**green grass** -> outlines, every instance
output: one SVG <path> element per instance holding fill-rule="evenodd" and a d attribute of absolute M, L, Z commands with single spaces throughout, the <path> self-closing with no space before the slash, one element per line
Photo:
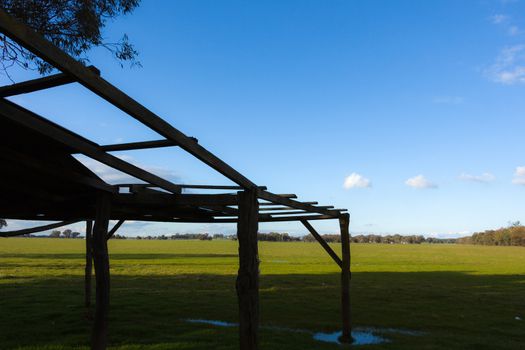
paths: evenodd
<path fill-rule="evenodd" d="M 404 328 L 424 332 L 422 336 L 388 335 L 392 343 L 362 347 L 365 349 L 522 349 L 525 335 L 525 321 L 514 320 L 517 315 L 525 319 L 525 247 L 492 247 L 457 245 L 356 245 L 352 246 L 352 304 L 354 324 L 359 326 Z M 229 241 L 129 241 L 111 240 L 110 244 L 112 284 L 111 296 L 110 333 L 111 348 L 120 350 L 149 349 L 238 349 L 236 329 L 186 323 L 184 319 L 199 318 L 237 322 L 237 306 L 234 286 L 237 267 L 237 243 Z M 90 323 L 83 305 L 84 240 L 16 239 L 0 239 L 0 349 L 88 349 Z M 261 348 L 266 349 L 339 349 L 338 345 L 315 342 L 307 334 L 271 329 L 271 326 L 318 331 L 337 331 L 340 325 L 338 268 L 316 243 L 273 243 L 261 242 L 260 247 L 261 269 Z"/>

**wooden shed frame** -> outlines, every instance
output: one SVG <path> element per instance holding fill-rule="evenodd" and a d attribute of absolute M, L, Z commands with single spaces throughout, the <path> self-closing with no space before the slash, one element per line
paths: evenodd
<path fill-rule="evenodd" d="M 83 65 L 27 26 L 17 21 L 0 9 L 0 32 L 55 67 L 60 73 L 37 79 L 0 87 L 0 126 L 28 140 L 35 138 L 37 143 L 23 150 L 15 143 L 0 139 L 0 157 L 4 162 L 5 171 L 0 172 L 0 190 L 4 198 L 24 196 L 23 204 L 5 200 L 0 201 L 0 217 L 10 219 L 58 221 L 54 223 L 23 230 L 0 232 L 0 236 L 7 237 L 43 231 L 82 221 L 86 222 L 85 304 L 90 307 L 92 263 L 95 267 L 96 299 L 91 346 L 95 350 L 107 349 L 110 275 L 107 241 L 126 220 L 197 223 L 236 223 L 239 248 L 239 267 L 236 285 L 239 307 L 239 337 L 241 350 L 253 350 L 258 348 L 259 305 L 259 266 L 257 236 L 259 222 L 300 221 L 316 239 L 341 269 L 341 292 L 342 342 L 351 343 L 350 292 L 350 254 L 349 215 L 345 209 L 336 209 L 332 206 L 319 206 L 317 202 L 299 202 L 294 194 L 277 194 L 270 192 L 264 186 L 258 186 L 198 143 L 196 139 L 186 135 L 102 78 L 96 68 Z M 10 101 L 5 98 L 77 82 L 163 137 L 159 140 L 107 145 L 99 145 Z M 236 184 L 229 186 L 175 184 L 117 157 L 110 152 L 160 147 L 180 147 Z M 144 182 L 138 183 L 112 185 L 104 181 L 74 158 L 73 154 L 82 154 Z M 337 219 L 340 225 L 342 258 L 338 256 L 311 225 L 310 220 Z M 30 185 L 17 177 L 29 169 L 31 173 Z M 209 190 L 209 194 L 186 193 L 186 189 Z M 72 199 L 82 201 L 74 209 L 67 203 Z M 119 220 L 111 230 L 108 226 L 110 220 Z M 216 193 L 216 190 L 233 191 L 229 193 Z M 37 176 L 49 182 L 37 181 Z"/>

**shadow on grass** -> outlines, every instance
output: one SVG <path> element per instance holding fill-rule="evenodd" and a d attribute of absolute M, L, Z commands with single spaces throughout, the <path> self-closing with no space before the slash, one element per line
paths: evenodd
<path fill-rule="evenodd" d="M 389 345 L 367 346 L 367 349 L 468 349 L 522 349 L 525 324 L 514 317 L 525 317 L 525 275 L 475 275 L 464 272 L 443 272 L 362 272 L 353 274 L 352 287 L 352 305 L 354 324 L 361 327 L 392 327 L 426 332 L 424 336 L 416 337 L 393 335 Z M 235 295 L 235 275 L 184 274 L 165 276 L 135 276 L 118 275 L 112 277 L 110 328 L 111 343 L 118 349 L 238 349 L 236 330 L 186 323 L 184 319 L 197 318 L 237 322 L 237 303 Z M 82 278 L 71 276 L 56 278 L 38 278 L 20 283 L 13 276 L 8 280 L 0 280 L 0 349 L 27 349 L 56 345 L 58 350 L 85 345 L 89 342 L 90 325 L 83 307 L 83 289 Z M 338 330 L 340 325 L 339 300 L 339 274 L 261 275 L 261 325 L 329 332 Z M 263 330 L 261 334 L 262 349 L 337 349 L 336 345 L 319 343 L 303 335 L 290 332 Z"/>

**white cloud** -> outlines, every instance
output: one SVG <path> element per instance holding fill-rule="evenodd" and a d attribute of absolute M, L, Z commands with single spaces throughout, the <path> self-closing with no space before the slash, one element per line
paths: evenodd
<path fill-rule="evenodd" d="M 515 171 L 513 180 L 512 181 L 513 184 L 520 185 L 525 185 L 525 166 L 518 166 Z"/>
<path fill-rule="evenodd" d="M 358 188 L 368 188 L 372 186 L 371 181 L 361 175 L 354 172 L 345 178 L 343 186 L 345 189 Z"/>
<path fill-rule="evenodd" d="M 479 182 L 486 183 L 491 182 L 495 180 L 495 176 L 493 174 L 489 173 L 484 173 L 480 175 L 475 175 L 464 173 L 462 173 L 459 177 L 459 179 L 464 181 Z"/>
<path fill-rule="evenodd" d="M 502 50 L 496 59 L 495 63 L 486 69 L 484 73 L 491 80 L 498 83 L 509 85 L 517 83 L 525 83 L 525 45 L 514 45 L 516 46 L 507 47 Z"/>
<path fill-rule="evenodd" d="M 412 177 L 405 181 L 405 184 L 411 187 L 419 189 L 437 188 L 438 186 L 427 179 L 422 175 L 417 175 L 419 176 Z"/>
<path fill-rule="evenodd" d="M 521 31 L 520 30 L 518 26 L 513 25 L 508 28 L 508 34 L 512 36 L 514 36 L 520 34 Z"/>
<path fill-rule="evenodd" d="M 506 15 L 502 14 L 496 14 L 492 16 L 491 15 L 490 19 L 493 24 L 500 24 L 505 22 L 510 18 Z"/>
<path fill-rule="evenodd" d="M 464 102 L 464 98 L 459 96 L 437 96 L 433 98 L 433 103 L 438 104 L 447 104 L 456 105 L 460 104 Z"/>

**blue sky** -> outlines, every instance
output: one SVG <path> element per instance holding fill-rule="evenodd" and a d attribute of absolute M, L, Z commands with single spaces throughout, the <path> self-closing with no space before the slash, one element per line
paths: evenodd
<path fill-rule="evenodd" d="M 211 150 L 255 182 L 277 193 L 297 193 L 302 200 L 315 200 L 351 210 L 353 232 L 419 234 L 448 237 L 506 225 L 508 221 L 525 220 L 525 160 L 522 141 L 525 124 L 525 3 L 519 1 L 187 1 L 145 1 L 133 14 L 108 25 L 107 38 L 115 40 L 125 31 L 139 51 L 142 68 L 121 68 L 103 49 L 93 51 L 90 57 L 104 77 Z M 102 144 L 154 139 L 159 137 L 78 86 L 73 85 L 14 98 L 14 100 Z M 130 160 L 181 183 L 225 184 L 230 182 L 178 149 L 119 153 Z M 128 235 L 203 231 L 234 232 L 233 225 L 179 225 L 131 223 L 122 227 L 121 232 Z M 262 224 L 261 231 L 278 230 L 299 234 L 306 232 L 298 224 Z M 337 222 L 315 223 L 320 232 L 335 232 Z M 90 162 L 112 180 L 121 180 L 121 176 Z M 28 78 L 34 73 L 12 72 L 16 81 Z M 8 84 L 6 76 L 0 76 L 2 84 Z"/>

